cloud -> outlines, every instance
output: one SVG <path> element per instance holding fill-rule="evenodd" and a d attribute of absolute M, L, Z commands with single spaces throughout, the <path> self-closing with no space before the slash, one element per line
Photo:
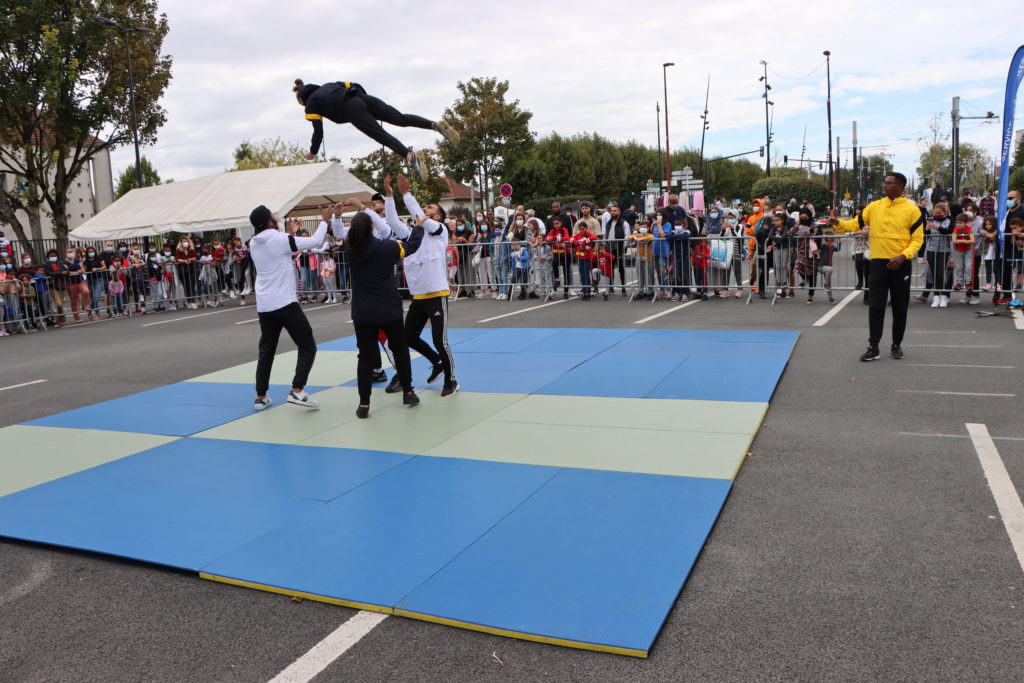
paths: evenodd
<path fill-rule="evenodd" d="M 353 80 L 402 110 L 435 118 L 457 97 L 456 83 L 478 75 L 510 80 L 510 95 L 534 114 L 531 128 L 540 134 L 594 132 L 616 140 L 634 139 L 653 146 L 657 139 L 655 103 L 664 106 L 663 62 L 676 62 L 666 72 L 672 145 L 699 145 L 707 77 L 711 76 L 707 154 L 733 154 L 764 145 L 764 101 L 761 97 L 762 60 L 767 61 L 774 105 L 774 152 L 799 157 L 805 129 L 809 158 L 824 158 L 828 142 L 825 69 L 817 69 L 825 49 L 832 50 L 833 134 L 848 142 L 853 119 L 865 144 L 891 144 L 904 168 L 916 162 L 915 139 L 926 133 L 928 117 L 948 110 L 951 96 L 959 94 L 977 108 L 1001 108 L 1001 87 L 1016 41 L 1012 21 L 987 25 L 985 40 L 952 51 L 922 49 L 927 36 L 948 33 L 948 17 L 963 8 L 950 0 L 938 0 L 925 12 L 879 16 L 877 4 L 860 1 L 815 3 L 775 0 L 771 14 L 786 17 L 783 34 L 757 28 L 765 6 L 753 0 L 708 4 L 697 10 L 666 0 L 649 0 L 638 15 L 614 0 L 522 1 L 505 9 L 445 0 L 428 3 L 398 0 L 385 6 L 360 0 L 343 4 L 322 0 L 286 3 L 252 0 L 240 12 L 237 4 L 161 0 L 171 28 L 164 50 L 174 56 L 173 80 L 163 101 L 169 116 L 156 147 L 144 151 L 162 175 L 183 179 L 217 172 L 232 164 L 232 151 L 241 140 L 278 137 L 305 145 L 311 132 L 291 94 L 291 81 Z M 377 146 L 349 126 L 326 125 L 327 152 L 344 160 L 372 152 Z M 1003 0 L 981 0 L 971 5 L 976 16 L 1003 16 L 1011 5 Z M 407 145 L 430 146 L 438 137 L 430 131 L 392 129 Z M 996 148 L 998 130 L 970 130 L 970 136 Z M 132 161 L 130 148 L 114 152 L 115 174 Z M 822 29 L 842 25 L 841 33 Z"/>

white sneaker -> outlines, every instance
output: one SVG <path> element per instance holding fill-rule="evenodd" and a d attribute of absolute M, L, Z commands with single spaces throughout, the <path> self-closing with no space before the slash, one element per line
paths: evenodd
<path fill-rule="evenodd" d="M 239 306 L 242 307 L 246 306 L 246 302 L 244 298 L 241 298 L 239 301 Z"/>
<path fill-rule="evenodd" d="M 971 298 L 970 296 L 966 295 L 964 295 L 958 302 L 958 304 L 965 305 L 969 303 Z"/>
<path fill-rule="evenodd" d="M 940 302 L 939 306 L 940 308 L 944 308 L 948 307 L 949 300 L 949 296 L 944 295 L 940 297 Z"/>
<path fill-rule="evenodd" d="M 309 408 L 319 408 L 319 404 L 304 390 L 298 392 L 290 391 L 286 402 Z"/>
<path fill-rule="evenodd" d="M 976 296 L 974 297 L 970 297 L 967 302 L 967 304 L 972 305 L 976 305 L 980 304 L 980 298 Z"/>
<path fill-rule="evenodd" d="M 939 295 L 933 295 L 932 300 L 930 307 L 932 308 L 936 308 L 940 307 L 942 297 Z"/>
<path fill-rule="evenodd" d="M 253 408 L 258 411 L 262 410 L 270 406 L 273 402 L 271 398 L 268 395 L 265 399 L 256 398 L 254 402 Z"/>
<path fill-rule="evenodd" d="M 501 301 L 505 301 L 507 299 L 505 295 L 503 294 L 499 294 L 495 296 L 495 300 Z"/>
<path fill-rule="evenodd" d="M 241 296 L 245 296 L 251 293 L 251 288 L 247 286 L 243 290 L 240 295 Z"/>

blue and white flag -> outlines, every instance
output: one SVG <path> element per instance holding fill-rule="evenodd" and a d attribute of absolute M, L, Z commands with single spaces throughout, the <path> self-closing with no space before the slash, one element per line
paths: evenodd
<path fill-rule="evenodd" d="M 1019 88 L 1024 77 L 1024 45 L 1017 49 L 1012 60 L 1008 75 L 1002 121 L 1003 127 L 1003 137 L 1001 151 L 1001 165 L 997 206 L 999 240 L 1000 252 L 1003 246 L 1006 224 L 1007 208 L 1006 204 L 1009 188 L 1010 162 L 1013 151 L 1013 136 L 1016 98 Z"/>

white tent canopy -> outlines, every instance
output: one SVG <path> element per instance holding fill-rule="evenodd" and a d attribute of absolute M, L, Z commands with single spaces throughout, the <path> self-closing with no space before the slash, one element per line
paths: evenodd
<path fill-rule="evenodd" d="M 172 232 L 187 233 L 237 229 L 243 234 L 251 230 L 248 217 L 252 209 L 262 204 L 280 217 L 293 213 L 313 213 L 318 206 L 352 197 L 368 201 L 374 191 L 334 161 L 311 164 L 232 172 L 138 189 L 134 189 L 71 232 L 71 237 L 79 239 L 128 239 Z"/>

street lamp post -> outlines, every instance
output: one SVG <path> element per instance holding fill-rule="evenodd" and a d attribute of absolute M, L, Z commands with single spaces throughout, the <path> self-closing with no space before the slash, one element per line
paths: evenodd
<path fill-rule="evenodd" d="M 700 167 L 702 178 L 704 174 L 704 152 L 705 136 L 710 124 L 708 118 L 709 88 L 710 90 L 710 73 L 707 82 L 705 106 L 703 113 L 700 117 L 702 120 L 702 132 L 700 154 Z"/>
<path fill-rule="evenodd" d="M 671 170 L 669 134 L 669 110 L 667 96 L 667 68 L 673 66 L 675 63 L 668 62 L 663 64 L 663 78 L 665 111 L 665 131 L 666 171 L 665 176 L 668 184 L 666 194 L 671 194 Z"/>
<path fill-rule="evenodd" d="M 130 48 L 128 38 L 130 33 L 152 34 L 154 30 L 143 27 L 134 27 L 130 28 L 122 27 L 109 17 L 98 16 L 96 20 L 121 32 L 125 45 L 129 83 L 129 98 L 135 156 L 135 164 L 137 187 L 143 187 L 143 177 L 141 164 L 135 96 L 135 90 Z"/>
<path fill-rule="evenodd" d="M 660 103 L 656 102 L 656 115 L 657 137 L 658 160 L 657 164 L 659 175 L 661 172 L 661 164 L 660 160 L 661 156 L 661 137 L 660 133 L 661 129 L 660 116 Z M 664 177 L 661 181 L 665 181 Z"/>

